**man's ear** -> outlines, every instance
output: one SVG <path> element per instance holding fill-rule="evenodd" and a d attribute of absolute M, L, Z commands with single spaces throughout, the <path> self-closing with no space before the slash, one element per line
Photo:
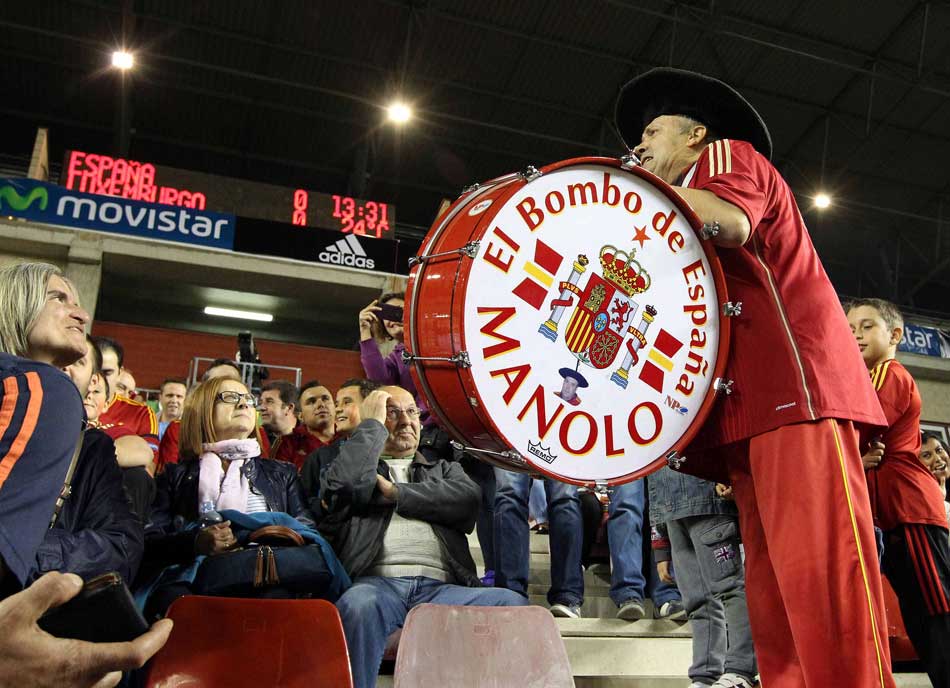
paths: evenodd
<path fill-rule="evenodd" d="M 890 345 L 894 345 L 899 344 L 903 337 L 903 327 L 896 327 L 892 329 L 891 334 Z"/>
<path fill-rule="evenodd" d="M 701 124 L 696 124 L 690 131 L 687 140 L 688 145 L 693 146 L 701 144 L 705 144 L 706 137 L 708 132 L 706 126 Z"/>

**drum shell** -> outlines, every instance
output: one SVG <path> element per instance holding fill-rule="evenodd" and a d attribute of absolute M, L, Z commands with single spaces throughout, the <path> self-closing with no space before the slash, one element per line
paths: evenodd
<path fill-rule="evenodd" d="M 406 349 L 418 357 L 448 357 L 466 349 L 464 318 L 465 295 L 469 285 L 472 259 L 455 253 L 418 264 L 411 270 L 406 300 Z M 490 452 L 507 453 L 511 448 L 484 408 L 470 370 L 448 362 L 416 361 L 410 367 L 416 385 L 443 427 L 462 444 Z M 507 201 L 528 183 L 519 175 L 509 175 L 484 184 L 478 189 L 464 194 L 437 219 L 420 249 L 419 256 L 454 251 L 472 241 L 481 241 L 492 230 L 494 218 Z M 640 168 L 624 169 L 643 179 L 663 193 L 696 233 L 703 224 L 677 193 L 653 175 Z M 574 479 L 545 470 L 544 466 L 490 454 L 476 454 L 480 458 L 508 469 L 551 475 L 562 481 L 591 486 L 604 481 Z M 728 301 L 724 278 L 711 241 L 702 243 L 716 289 L 716 302 L 720 308 Z M 702 419 L 707 415 L 717 395 L 710 389 L 696 414 L 696 420 L 668 454 L 681 453 L 698 430 Z M 729 318 L 719 318 L 719 354 L 711 374 L 721 378 L 727 359 L 729 337 Z M 615 169 L 621 168 L 621 161 L 611 158 L 579 158 L 555 163 L 541 169 L 546 174 L 571 165 L 592 164 Z M 644 469 L 610 479 L 607 484 L 618 484 L 638 478 L 664 465 L 666 456 L 659 456 Z M 481 204 L 489 202 L 489 207 L 473 213 Z"/>

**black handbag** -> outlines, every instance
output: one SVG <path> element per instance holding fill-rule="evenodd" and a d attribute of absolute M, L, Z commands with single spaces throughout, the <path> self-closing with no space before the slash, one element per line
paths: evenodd
<path fill-rule="evenodd" d="M 244 597 L 264 596 L 274 592 L 284 592 L 295 597 L 324 597 L 333 577 L 319 545 L 306 543 L 299 533 L 284 526 L 266 526 L 251 533 L 248 539 L 249 544 L 243 549 L 207 557 L 198 568 L 192 587 L 194 594 L 217 596 Z"/>

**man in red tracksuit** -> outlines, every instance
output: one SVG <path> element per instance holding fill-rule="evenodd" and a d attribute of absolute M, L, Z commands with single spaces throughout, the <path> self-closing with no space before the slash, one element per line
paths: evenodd
<path fill-rule="evenodd" d="M 860 299 L 849 304 L 847 316 L 888 422 L 888 427 L 863 458 L 875 522 L 884 532 L 882 568 L 895 590 L 908 635 L 934 686 L 950 686 L 950 548 L 942 494 L 937 482 L 918 457 L 921 444 L 920 430 L 921 400 L 914 378 L 894 357 L 903 333 L 903 318 L 895 305 L 880 299 Z"/>
<path fill-rule="evenodd" d="M 741 316 L 734 318 L 725 377 L 734 381 L 732 394 L 719 398 L 690 449 L 683 469 L 733 486 L 745 545 L 749 616 L 763 684 L 769 688 L 892 687 L 883 598 L 867 487 L 862 468 L 858 430 L 876 431 L 886 423 L 833 288 L 817 256 L 789 187 L 770 163 L 771 139 L 762 118 L 739 93 L 719 80 L 679 69 L 654 69 L 630 81 L 621 92 L 616 111 L 617 129 L 647 170 L 673 186 L 703 222 L 719 231 L 714 238 L 731 302 L 743 302 Z"/>

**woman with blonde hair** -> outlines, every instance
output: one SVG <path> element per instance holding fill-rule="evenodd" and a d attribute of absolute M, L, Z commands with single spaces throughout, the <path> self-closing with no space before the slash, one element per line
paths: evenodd
<path fill-rule="evenodd" d="M 241 381 L 220 376 L 197 385 L 186 398 L 181 421 L 180 463 L 168 465 L 158 479 L 158 494 L 153 510 L 153 521 L 146 534 L 146 563 L 152 572 L 167 566 L 200 563 L 189 580 L 181 581 L 154 593 L 146 610 L 152 615 L 160 615 L 174 598 L 192 592 L 215 594 L 216 557 L 227 554 L 247 541 L 251 532 L 264 525 L 284 525 L 304 535 L 309 542 L 324 543 L 314 531 L 313 515 L 307 509 L 295 465 L 264 459 L 253 433 L 256 426 L 256 400 Z M 331 570 L 336 559 L 327 546 L 322 555 Z M 267 596 L 295 596 L 299 591 L 272 591 Z M 230 595 L 244 596 L 231 590 Z"/>

